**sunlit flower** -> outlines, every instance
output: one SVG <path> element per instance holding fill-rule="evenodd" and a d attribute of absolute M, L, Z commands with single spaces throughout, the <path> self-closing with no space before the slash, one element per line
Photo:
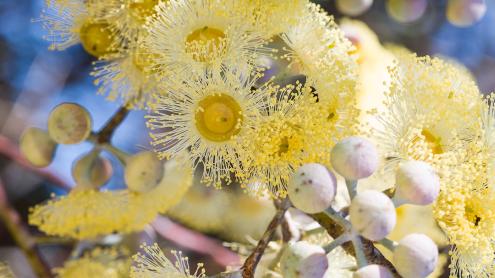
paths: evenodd
<path fill-rule="evenodd" d="M 182 77 L 191 73 L 214 67 L 225 67 L 226 63 L 240 66 L 246 64 L 251 64 L 261 51 L 267 51 L 263 46 L 265 42 L 257 33 L 245 24 L 245 19 L 233 13 L 231 8 L 220 1 L 211 0 L 185 1 L 171 0 L 168 4 L 162 3 L 158 4 L 155 16 L 151 17 L 147 27 L 149 34 L 145 41 L 145 50 L 148 55 L 155 55 L 152 66 L 162 76 Z"/>
<path fill-rule="evenodd" d="M 61 268 L 55 268 L 54 271 L 57 275 L 57 277 L 64 278 L 85 278 L 89 277 L 100 278 L 121 278 L 128 277 L 128 274 L 130 266 L 130 260 L 127 253 L 113 248 L 109 249 L 96 248 L 86 253 L 80 258 L 67 261 Z"/>
<path fill-rule="evenodd" d="M 208 73 L 204 76 L 191 77 L 174 88 L 166 88 L 167 96 L 158 98 L 157 102 L 152 108 L 151 114 L 147 116 L 147 123 L 154 148 L 161 158 L 175 157 L 178 153 L 190 147 L 190 158 L 195 168 L 200 164 L 204 165 L 203 182 L 221 186 L 221 179 L 229 182 L 232 172 L 239 172 L 240 166 L 238 156 L 239 146 L 235 144 L 235 138 L 245 133 L 252 125 L 253 120 L 264 105 L 263 98 L 269 95 L 267 86 L 255 91 L 250 91 L 255 80 L 233 71 L 226 72 L 221 75 L 217 71 Z"/>
<path fill-rule="evenodd" d="M 242 0 L 238 1 L 234 1 L 237 3 L 233 7 L 252 27 L 254 29 L 260 31 L 265 38 L 270 38 L 281 33 L 286 30 L 287 26 L 295 23 L 300 15 L 302 11 L 309 2 L 306 0 L 289 0 L 285 1 L 273 0 Z"/>
<path fill-rule="evenodd" d="M 355 50 L 350 41 L 348 41 L 330 16 L 318 6 L 314 4 L 308 4 L 303 11 L 296 22 L 288 27 L 281 36 L 287 47 L 282 57 L 286 59 L 290 62 L 289 67 L 294 67 L 296 71 L 306 76 L 308 82 L 315 88 L 318 95 L 319 101 L 326 101 L 332 94 L 339 95 L 345 95 L 353 97 L 357 78 L 357 69 L 356 56 L 353 54 Z"/>
<path fill-rule="evenodd" d="M 270 107 L 257 117 L 252 129 L 238 137 L 237 144 L 244 146 L 241 155 L 241 160 L 246 169 L 240 177 L 247 190 L 259 190 L 259 194 L 267 193 L 273 197 L 284 197 L 287 193 L 286 189 L 288 180 L 299 166 L 308 162 L 314 162 L 327 163 L 329 158 L 329 151 L 334 142 L 330 131 L 329 122 L 322 112 L 321 106 L 317 106 L 316 99 L 311 94 L 310 88 L 298 84 L 294 86 L 289 86 L 281 89 L 278 96 L 270 101 Z M 249 184 L 258 184 L 267 185 L 262 187 L 249 187 Z"/>
<path fill-rule="evenodd" d="M 133 44 L 140 39 L 141 39 L 146 32 L 145 28 L 146 20 L 155 14 L 156 10 L 155 9 L 160 2 L 165 7 L 169 0 L 105 0 L 100 3 L 101 7 L 99 17 L 104 18 L 113 23 L 110 28 L 113 33 L 120 41 L 120 45 L 127 45 L 128 43 Z"/>
<path fill-rule="evenodd" d="M 308 4 L 294 24 L 288 27 L 281 37 L 287 45 L 283 51 L 282 57 L 289 61 L 289 68 L 293 68 L 297 72 L 304 75 L 306 79 L 306 86 L 311 86 L 318 98 L 319 105 L 323 107 L 327 118 L 332 123 L 328 131 L 336 137 L 342 138 L 353 134 L 353 127 L 356 123 L 359 112 L 356 108 L 355 103 L 356 88 L 358 76 L 358 69 L 356 60 L 355 49 L 350 42 L 344 36 L 331 17 L 316 4 Z"/>
<path fill-rule="evenodd" d="M 493 264 L 495 257 L 495 185 L 493 177 L 495 150 L 494 137 L 495 133 L 495 119 L 493 94 L 485 99 L 480 119 L 481 128 L 478 136 L 470 141 L 462 165 L 458 165 L 456 169 L 447 177 L 448 183 L 443 187 L 435 205 L 435 216 L 441 227 L 446 233 L 453 248 L 451 252 L 451 272 L 453 277 L 491 277 L 495 274 Z"/>
<path fill-rule="evenodd" d="M 100 17 L 102 7 L 100 1 L 91 1 L 69 0 L 64 3 L 58 3 L 57 1 L 51 0 L 50 4 L 43 10 L 40 20 L 44 27 L 48 32 L 46 39 L 51 42 L 50 50 L 63 50 L 76 44 L 81 43 L 84 49 L 91 55 L 98 57 L 114 52 L 118 47 L 111 30 L 111 24 Z"/>
<path fill-rule="evenodd" d="M 495 232 L 495 199 L 493 195 L 489 193 L 487 189 L 481 190 L 472 189 L 471 182 L 468 177 L 464 177 L 465 181 L 459 182 L 457 186 L 453 188 L 443 189 L 438 198 L 435 207 L 435 215 L 440 226 L 446 233 L 453 248 L 451 251 L 451 269 L 452 277 L 492 277 L 493 273 L 492 265 L 495 258 L 495 240 L 494 236 Z"/>
<path fill-rule="evenodd" d="M 147 69 L 149 62 L 144 55 L 141 55 L 136 48 L 124 54 L 109 60 L 105 60 L 96 62 L 94 70 L 91 75 L 95 76 L 95 83 L 98 87 L 98 93 L 102 95 L 106 95 L 109 101 L 121 100 L 128 108 L 139 109 L 147 108 L 153 100 L 153 95 L 159 93 L 157 90 L 157 81 L 154 75 L 150 73 Z"/>
<path fill-rule="evenodd" d="M 158 245 L 156 243 L 150 246 L 148 245 L 142 245 L 143 253 L 137 253 L 133 258 L 135 265 L 131 267 L 131 272 L 130 276 L 134 278 L 159 278 L 163 277 L 172 278 L 195 278 L 206 277 L 204 267 L 203 269 L 203 264 L 198 264 L 194 272 L 193 273 L 190 267 L 189 262 L 187 257 L 183 257 L 181 252 L 171 251 L 175 258 L 175 263 L 171 262 L 165 255 Z"/>
<path fill-rule="evenodd" d="M 450 64 L 436 58 L 418 57 L 412 54 L 398 54 L 398 66 L 391 70 L 392 80 L 389 93 L 385 97 L 385 105 L 386 111 L 376 112 L 377 125 L 370 133 L 379 148 L 384 160 L 384 168 L 376 174 L 383 178 L 386 173 L 390 174 L 401 160 L 418 160 L 428 162 L 438 171 L 441 177 L 443 171 L 447 171 L 458 163 L 456 160 L 465 148 L 465 143 L 473 139 L 476 135 L 481 104 L 479 93 L 476 85 L 471 78 Z M 392 179 L 384 178 L 382 183 L 385 188 L 391 186 Z"/>

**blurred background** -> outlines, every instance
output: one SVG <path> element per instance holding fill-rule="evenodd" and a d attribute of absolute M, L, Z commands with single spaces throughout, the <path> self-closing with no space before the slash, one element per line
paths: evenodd
<path fill-rule="evenodd" d="M 45 127 L 49 111 L 61 102 L 75 102 L 87 108 L 91 113 L 95 129 L 99 129 L 118 108 L 118 103 L 104 102 L 104 97 L 97 95 L 90 74 L 93 58 L 86 54 L 79 45 L 62 52 L 49 51 L 47 42 L 43 40 L 44 31 L 37 21 L 45 0 L 0 0 L 0 182 L 5 190 L 0 199 L 6 196 L 10 204 L 17 212 L 13 218 L 26 223 L 28 208 L 48 198 L 52 192 L 61 193 L 60 184 L 71 186 L 75 183 L 70 175 L 72 161 L 90 148 L 90 144 L 60 146 L 51 165 L 41 171 L 30 168 L 16 150 L 16 145 L 23 130 L 29 126 Z M 472 71 L 483 93 L 495 91 L 495 0 L 487 0 L 487 11 L 482 20 L 471 26 L 463 28 L 454 26 L 446 20 L 446 0 L 429 0 L 423 15 L 418 20 L 407 23 L 400 23 L 388 14 L 384 0 L 375 0 L 369 10 L 363 14 L 353 18 L 364 21 L 378 36 L 381 43 L 392 43 L 404 46 L 420 55 L 430 54 L 450 57 L 463 64 Z M 113 139 L 113 144 L 130 153 L 149 148 L 146 129 L 142 111 L 133 111 L 118 129 Z M 19 277 L 34 277 L 27 265 L 26 259 L 9 234 L 6 225 L 0 221 L 0 261 L 7 261 Z M 236 258 L 233 254 L 221 249 L 221 241 L 213 241 L 219 249 L 223 258 L 213 260 L 205 250 L 195 250 L 184 242 L 172 240 L 166 236 L 161 239 L 169 247 L 186 251 L 193 260 L 206 261 L 209 271 L 214 272 L 223 268 L 225 263 Z M 73 246 L 68 241 L 67 246 L 45 244 L 41 251 L 50 263 L 57 266 L 67 257 Z M 316 1 L 338 20 L 345 16 L 337 10 L 334 0 Z M 107 187 L 119 187 L 123 185 L 122 169 L 114 167 L 115 174 Z M 164 217 L 163 227 L 181 234 L 187 230 Z M 203 239 L 208 241 L 217 236 L 215 232 L 210 232 L 211 236 Z M 25 226 L 31 234 L 37 234 L 34 228 Z M 198 192 L 201 197 L 212 193 Z M 178 216 L 185 209 L 176 209 Z"/>

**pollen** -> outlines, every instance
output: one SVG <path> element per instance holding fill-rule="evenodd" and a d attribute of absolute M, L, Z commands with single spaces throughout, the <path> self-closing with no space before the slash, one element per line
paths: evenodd
<path fill-rule="evenodd" d="M 155 6 L 159 3 L 159 0 L 131 0 L 128 6 L 130 13 L 130 14 L 133 18 L 135 20 L 141 23 L 145 23 L 146 18 L 152 15 L 154 15 L 153 14 L 155 10 Z"/>
<path fill-rule="evenodd" d="M 432 154 L 436 155 L 444 153 L 441 143 L 441 138 L 436 136 L 431 132 L 427 129 L 423 129 L 421 133 L 424 138 L 424 139 L 432 153 Z"/>
<path fill-rule="evenodd" d="M 190 54 L 195 61 L 200 62 L 209 62 L 217 58 L 221 57 L 225 54 L 226 50 L 226 36 L 224 32 L 218 29 L 211 27 L 205 26 L 201 28 L 194 31 L 187 36 L 185 45 L 186 49 L 186 53 Z"/>
<path fill-rule="evenodd" d="M 112 34 L 108 24 L 104 23 L 95 23 L 90 22 L 83 24 L 80 30 L 80 37 L 81 43 L 84 49 L 90 54 L 96 57 L 100 57 L 111 52 L 113 40 L 112 39 Z"/>
<path fill-rule="evenodd" d="M 235 99 L 229 95 L 220 93 L 207 96 L 198 103 L 198 107 L 195 114 L 196 126 L 200 134 L 209 140 L 218 142 L 227 141 L 240 132 L 240 128 L 242 124 L 243 117 L 241 107 Z"/>

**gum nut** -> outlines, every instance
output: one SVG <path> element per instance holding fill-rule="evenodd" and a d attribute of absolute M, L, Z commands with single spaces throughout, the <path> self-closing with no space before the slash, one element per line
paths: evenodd
<path fill-rule="evenodd" d="M 98 188 L 108 182 L 111 177 L 113 173 L 113 169 L 111 163 L 106 159 L 100 156 L 96 153 L 90 153 L 83 156 L 76 161 L 72 169 L 72 174 L 75 181 L 79 186 L 85 186 L 94 187 Z"/>
<path fill-rule="evenodd" d="M 337 183 L 335 176 L 323 165 L 315 163 L 310 163 L 300 167 L 293 176 L 288 185 L 288 194 L 291 201 L 295 207 L 306 213 L 317 213 L 322 211 L 329 207 L 335 196 Z"/>
<path fill-rule="evenodd" d="M 467 27 L 481 20 L 485 14 L 487 10 L 487 8 L 485 0 L 449 0 L 447 6 L 447 18 L 450 23 L 456 26 L 461 27 Z"/>
<path fill-rule="evenodd" d="M 20 139 L 19 146 L 20 150 L 28 161 L 33 165 L 37 167 L 46 167 L 52 162 L 56 148 L 57 144 L 51 138 L 46 131 L 42 130 L 38 128 L 30 127 L 24 131 Z"/>
<path fill-rule="evenodd" d="M 56 142 L 60 144 L 77 144 L 87 139 L 91 132 L 92 124 L 90 116 L 87 110 L 78 104 L 70 103 L 63 103 L 53 109 L 49 116 L 48 123 L 48 132 L 51 138 Z"/>
<path fill-rule="evenodd" d="M 395 20 L 402 23 L 406 23 L 415 21 L 419 19 L 424 13 L 426 9 L 427 5 L 427 0 L 388 0 L 386 3 L 386 8 L 389 15 Z"/>
<path fill-rule="evenodd" d="M 381 192 L 372 190 L 365 190 L 365 191 L 358 193 L 351 203 L 350 210 L 350 220 L 353 227 L 359 234 L 368 239 L 374 241 L 378 241 L 386 237 L 393 229 L 396 223 L 396 211 L 393 202 L 386 195 Z"/>
<path fill-rule="evenodd" d="M 359 269 L 353 274 L 353 278 L 393 278 L 393 276 L 390 272 L 386 267 L 380 265 L 372 264 L 373 265 L 368 265 Z"/>
<path fill-rule="evenodd" d="M 344 14 L 350 16 L 357 16 L 362 14 L 370 8 L 373 3 L 373 0 L 337 0 L 336 2 L 336 6 L 339 11 Z"/>
<path fill-rule="evenodd" d="M 398 245 L 393 252 L 393 263 L 400 275 L 405 278 L 419 278 L 426 277 L 434 271 L 438 260 L 438 249 L 435 243 L 427 236 L 423 234 L 418 234 L 410 234 L 399 241 Z"/>
<path fill-rule="evenodd" d="M 164 165 L 157 157 L 153 152 L 148 151 L 144 151 L 137 154 L 133 156 L 128 159 L 127 164 L 125 168 L 124 177 L 127 185 L 129 189 L 138 192 L 147 192 L 156 187 L 162 178 L 164 173 Z"/>
<path fill-rule="evenodd" d="M 379 161 L 377 151 L 374 145 L 369 140 L 359 137 L 348 137 L 335 145 L 331 152 L 331 162 L 336 172 L 348 180 L 356 180 L 368 177 L 374 173 L 378 166 Z"/>
<path fill-rule="evenodd" d="M 314 245 L 304 241 L 300 241 L 292 244 L 287 247 L 282 255 L 280 262 L 282 276 L 285 278 L 323 278 L 328 268 L 328 261 L 324 249 L 318 245 Z"/>
<path fill-rule="evenodd" d="M 419 161 L 408 161 L 400 165 L 396 173 L 396 189 L 394 199 L 396 199 L 400 202 L 408 203 L 416 205 L 427 205 L 432 203 L 438 196 L 440 188 L 440 181 L 434 169 L 427 163 Z"/>

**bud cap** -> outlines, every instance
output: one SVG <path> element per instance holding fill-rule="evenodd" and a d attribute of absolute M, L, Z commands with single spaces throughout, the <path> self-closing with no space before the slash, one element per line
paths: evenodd
<path fill-rule="evenodd" d="M 390 272 L 386 267 L 380 265 L 372 264 L 373 265 L 368 265 L 359 269 L 353 274 L 353 278 L 393 278 L 393 276 Z"/>
<path fill-rule="evenodd" d="M 379 160 L 376 148 L 369 140 L 359 137 L 348 137 L 335 145 L 331 152 L 331 162 L 336 172 L 348 180 L 356 180 L 365 178 L 373 174 L 377 169 Z"/>
<path fill-rule="evenodd" d="M 394 199 L 401 203 L 408 203 L 416 205 L 427 205 L 432 203 L 438 196 L 440 189 L 440 180 L 434 169 L 427 163 L 419 161 L 408 161 L 401 164 L 396 173 L 396 189 Z"/>
<path fill-rule="evenodd" d="M 309 163 L 300 167 L 293 176 L 288 185 L 288 191 L 289 197 L 294 206 L 304 212 L 309 213 L 316 213 L 321 212 L 330 206 L 335 196 L 336 192 L 337 181 L 333 173 L 329 172 L 325 166 L 315 163 Z"/>
<path fill-rule="evenodd" d="M 281 267 L 282 276 L 286 278 L 323 278 L 328 268 L 328 261 L 324 249 L 320 246 L 311 244 L 305 241 L 299 241 L 288 246 L 282 255 L 280 263 Z"/>
<path fill-rule="evenodd" d="M 426 277 L 434 271 L 438 260 L 438 249 L 436 245 L 427 235 L 414 233 L 408 235 L 399 241 L 398 246 L 394 249 L 393 256 L 393 263 L 400 275 L 405 278 L 421 278 Z"/>
<path fill-rule="evenodd" d="M 350 221 L 353 227 L 359 234 L 368 239 L 374 241 L 378 241 L 386 237 L 393 229 L 396 223 L 396 212 L 393 202 L 386 195 L 381 192 L 372 190 L 367 190 L 358 193 L 351 203 L 350 210 Z"/>

